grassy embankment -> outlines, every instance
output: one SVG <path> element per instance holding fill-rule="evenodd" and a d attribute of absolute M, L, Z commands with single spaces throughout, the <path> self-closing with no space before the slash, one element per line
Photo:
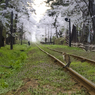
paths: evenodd
<path fill-rule="evenodd" d="M 26 45 L 14 45 L 13 48 L 14 46 L 13 50 L 10 50 L 10 46 L 8 45 L 4 47 L 1 47 L 0 52 L 0 94 L 4 92 L 6 92 L 12 89 L 14 89 L 21 85 L 22 84 L 22 80 L 19 79 L 21 78 L 17 78 L 18 73 L 25 63 L 28 56 L 27 57 L 27 53 L 29 50 L 31 48 Z"/>
<path fill-rule="evenodd" d="M 28 95 L 28 94 L 31 95 L 69 95 L 66 93 L 73 93 L 70 95 L 80 94 L 81 92 L 81 95 L 87 95 L 84 88 L 80 89 L 82 87 L 77 86 L 76 82 L 69 78 L 72 78 L 64 71 L 63 71 L 62 67 L 60 67 L 44 53 L 37 48 L 37 47 L 33 45 L 29 47 L 26 45 L 14 45 L 14 49 L 12 50 L 9 49 L 9 46 L 4 47 L 0 49 L 0 65 L 9 66 L 13 67 L 12 68 L 8 68 L 0 66 L 0 94 L 8 92 L 8 93 L 6 95 Z M 6 94 L 1 94 L 4 95 Z M 7 91 L 11 91 L 9 92 Z"/>

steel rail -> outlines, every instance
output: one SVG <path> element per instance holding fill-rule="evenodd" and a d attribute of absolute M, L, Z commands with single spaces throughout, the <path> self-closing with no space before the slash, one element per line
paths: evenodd
<path fill-rule="evenodd" d="M 75 71 L 71 68 L 70 67 L 66 67 L 66 71 L 67 69 L 71 75 L 75 77 L 74 78 L 88 90 L 91 95 L 95 95 L 95 84 L 81 75 Z M 38 48 L 49 56 L 55 60 L 63 66 L 65 66 L 65 64 L 54 56 L 50 54 L 42 49 L 37 45 Z"/>
<path fill-rule="evenodd" d="M 86 57 L 79 56 L 72 54 L 66 53 L 73 57 L 75 57 L 83 60 L 84 61 L 90 62 L 95 64 L 95 61 L 90 59 L 84 58 Z M 51 49 L 47 47 L 49 49 L 57 52 L 62 53 L 62 51 L 54 50 L 56 49 Z"/>

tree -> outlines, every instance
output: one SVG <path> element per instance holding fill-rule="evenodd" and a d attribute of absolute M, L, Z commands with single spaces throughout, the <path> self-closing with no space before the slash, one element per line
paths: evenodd
<path fill-rule="evenodd" d="M 95 12 L 95 0 L 46 0 L 48 1 L 46 2 L 47 4 L 48 2 L 51 7 L 52 10 L 55 10 L 55 16 L 57 12 L 56 10 L 56 6 L 57 8 L 60 7 L 61 7 L 59 11 L 59 13 L 62 13 L 62 17 L 65 17 L 63 18 L 67 17 L 71 18 L 72 26 L 73 24 L 81 29 L 80 33 L 81 31 L 82 33 L 81 38 L 83 38 L 86 33 L 87 35 L 85 37 L 86 42 L 87 42 L 87 38 L 90 31 L 89 32 L 90 28 L 89 30 L 90 27 L 89 26 L 90 24 L 94 31 L 94 35 L 93 38 L 95 43 L 95 16 L 94 18 Z M 51 11 L 51 15 L 49 12 L 49 16 L 52 16 L 53 13 Z M 52 2 L 51 5 L 50 4 L 51 1 Z"/>
<path fill-rule="evenodd" d="M 93 42 L 95 45 L 95 0 L 89 0 L 89 11 L 90 15 L 92 18 L 93 28 L 94 32 L 93 37 Z"/>
<path fill-rule="evenodd" d="M 16 17 L 12 17 L 16 19 L 13 19 L 13 27 L 14 25 L 13 30 L 15 31 L 11 31 L 13 32 L 11 35 L 12 36 L 17 32 L 16 29 L 17 31 L 20 27 L 21 29 L 21 24 L 24 23 L 24 26 L 26 22 L 22 22 L 25 20 L 28 22 L 30 22 L 29 19 L 30 21 L 30 14 L 35 11 L 33 7 L 31 7 L 31 4 L 33 4 L 33 1 L 31 0 L 14 0 L 16 1 L 12 0 L 5 0 L 7 1 L 4 0 L 0 1 L 0 6 L 1 4 L 0 9 L 0 21 L 1 19 L 0 24 L 1 27 L 0 30 L 2 29 L 6 30 L 7 34 L 9 34 L 10 36 L 10 21 L 11 23 L 10 18 L 11 16 L 10 15 L 13 10 L 13 15 Z M 32 20 L 31 22 L 34 23 L 34 17 L 33 19 L 31 16 Z M 1 36 L 2 35 L 2 31 L 0 31 Z M 0 42 L 1 44 L 1 40 L 0 38 Z M 24 18 L 21 17 L 25 16 L 24 17 Z"/>

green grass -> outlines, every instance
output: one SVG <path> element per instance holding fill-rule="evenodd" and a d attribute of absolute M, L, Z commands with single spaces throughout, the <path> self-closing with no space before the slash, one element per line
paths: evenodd
<path fill-rule="evenodd" d="M 92 64 L 86 62 L 80 63 L 82 62 L 72 62 L 71 67 L 76 71 L 88 79 L 95 83 L 95 66 Z"/>
<path fill-rule="evenodd" d="M 27 61 L 24 61 L 28 58 L 27 53 L 28 52 L 30 47 L 28 47 L 28 46 L 24 44 L 25 45 L 14 45 L 13 50 L 10 50 L 10 46 L 8 45 L 4 47 L 3 46 L 0 50 L 0 94 L 4 92 L 6 92 L 10 89 L 12 89 L 16 88 L 22 84 L 22 81 L 18 81 L 21 80 L 16 78 L 17 76 L 17 74 L 25 63 Z M 8 67 L 12 66 L 12 68 L 7 68 L 3 66 L 10 66 Z M 25 51 L 20 51 L 23 50 Z"/>
<path fill-rule="evenodd" d="M 70 67 L 85 77 L 95 83 L 95 76 L 94 78 L 95 74 L 95 65 L 90 63 L 85 62 L 81 62 L 71 57 L 71 62 Z M 82 53 L 84 55 L 85 52 L 82 50 L 76 47 L 70 47 L 66 46 L 62 45 L 64 46 L 60 45 L 52 45 L 54 46 L 50 45 L 44 45 L 47 46 L 45 47 L 42 47 L 44 46 L 39 46 L 48 52 L 53 55 L 60 60 L 65 63 L 65 61 L 63 59 L 62 54 L 59 53 L 48 49 L 46 48 L 47 47 L 48 47 L 52 48 L 51 47 L 54 49 L 59 49 L 57 50 L 62 51 L 63 49 L 63 52 L 69 52 L 67 53 L 71 52 L 70 53 L 74 51 L 75 49 L 76 51 L 77 52 Z M 91 53 L 90 54 L 92 57 Z M 65 51 L 64 49 L 65 47 Z"/>
<path fill-rule="evenodd" d="M 49 59 L 45 59 L 49 56 L 45 55 L 44 54 L 44 53 L 38 50 L 36 50 L 36 52 L 31 56 L 32 60 L 31 58 L 32 66 L 32 71 L 30 68 L 27 72 L 27 76 L 29 73 L 30 72 L 31 72 L 31 76 L 30 75 L 27 77 L 30 77 L 36 78 L 42 81 L 39 82 L 44 85 L 49 83 L 49 85 L 52 81 L 52 84 L 50 85 L 57 87 L 63 87 L 65 85 L 66 87 L 67 82 L 65 83 L 63 83 L 61 79 L 65 80 L 69 81 L 67 80 L 71 77 L 69 76 L 68 76 L 66 72 L 62 72 L 64 71 L 60 69 L 61 68 L 56 65 L 57 64 L 52 64 L 52 61 Z M 40 57 L 35 57 L 38 55 Z M 71 82 L 72 86 L 73 84 Z M 70 86 L 70 83 L 68 83 L 69 84 Z M 58 81 L 60 82 L 57 82 Z M 67 88 L 68 90 L 68 87 Z"/>
<path fill-rule="evenodd" d="M 40 93 L 42 95 L 44 94 L 49 95 L 53 95 L 53 91 L 55 91 L 56 95 L 66 95 L 66 93 L 67 93 L 67 95 L 69 94 L 66 92 L 68 92 L 68 90 L 71 90 L 72 91 L 72 95 L 74 95 L 73 92 L 73 88 L 74 89 L 76 90 L 76 93 L 80 94 L 81 93 L 87 93 L 78 89 L 79 90 L 77 91 L 77 89 L 77 88 L 73 86 L 75 86 L 75 82 L 70 80 L 71 76 L 69 76 L 68 72 L 66 72 L 54 62 L 53 61 L 53 60 L 48 58 L 48 56 L 43 53 L 44 52 L 38 50 L 38 49 L 35 48 L 33 51 L 35 50 L 37 52 L 32 52 L 34 53 L 30 54 L 31 58 L 31 63 L 30 61 L 31 66 L 30 67 L 32 68 L 28 69 L 27 77 L 28 77 L 32 78 L 31 77 L 38 80 L 38 88 L 33 88 L 32 86 L 29 90 L 29 91 L 31 94 L 32 95 L 38 95 Z M 48 84 L 49 88 L 45 88 L 44 86 L 47 86 Z M 57 93 L 57 91 L 59 87 L 60 90 Z M 64 93 L 62 92 L 67 91 Z M 31 75 L 29 74 L 30 72 L 31 74 Z M 78 91 L 80 91 L 79 93 Z"/>
<path fill-rule="evenodd" d="M 67 91 L 72 91 L 72 95 L 76 94 L 77 95 L 77 93 L 82 95 L 82 94 L 81 93 L 86 93 L 84 95 L 88 95 L 85 91 L 77 88 L 76 83 L 75 81 L 72 81 L 71 77 L 68 73 L 63 70 L 63 68 L 57 65 L 55 61 L 50 58 L 46 54 L 39 50 L 36 46 L 32 44 L 30 47 L 26 45 L 14 45 L 14 49 L 12 50 L 9 49 L 9 46 L 7 46 L 3 48 L 0 49 L 0 53 L 2 53 L 2 57 L 0 60 L 2 61 L 1 65 L 3 64 L 9 66 L 13 66 L 13 69 L 8 69 L 0 67 L 0 76 L 1 74 L 0 82 L 0 94 L 2 95 L 6 95 L 1 93 L 5 93 L 9 91 L 16 90 L 22 86 L 24 86 L 25 85 L 23 81 L 24 79 L 29 78 L 35 80 L 37 80 L 37 86 L 36 88 L 32 87 L 29 87 L 27 91 L 31 93 L 31 95 L 39 95 L 39 92 L 41 95 L 45 94 L 46 95 L 55 95 L 53 94 L 60 95 L 68 95 Z M 61 60 L 61 55 L 59 54 L 60 55 L 55 55 L 58 56 Z M 20 95 L 24 95 L 24 93 L 22 91 Z M 25 51 L 20 51 L 20 50 L 24 50 Z M 6 59 L 5 61 L 3 60 L 2 59 Z M 14 92 L 15 94 L 15 91 Z"/>
<path fill-rule="evenodd" d="M 85 57 L 90 59 L 95 60 L 95 56 L 94 58 L 95 55 L 95 52 L 91 52 L 87 51 L 87 52 L 84 50 L 80 48 L 76 47 L 71 47 L 63 45 L 45 45 L 43 46 L 49 47 L 49 48 L 58 50 L 64 52 L 71 54 L 75 54 L 76 55 Z"/>

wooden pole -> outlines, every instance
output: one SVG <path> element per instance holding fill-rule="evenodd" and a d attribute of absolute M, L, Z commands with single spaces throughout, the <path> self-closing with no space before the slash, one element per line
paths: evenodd
<path fill-rule="evenodd" d="M 13 39 L 12 35 L 13 31 L 13 10 L 11 13 L 11 25 L 10 29 L 11 35 L 10 34 L 11 37 L 10 48 L 12 51 L 13 47 Z"/>

